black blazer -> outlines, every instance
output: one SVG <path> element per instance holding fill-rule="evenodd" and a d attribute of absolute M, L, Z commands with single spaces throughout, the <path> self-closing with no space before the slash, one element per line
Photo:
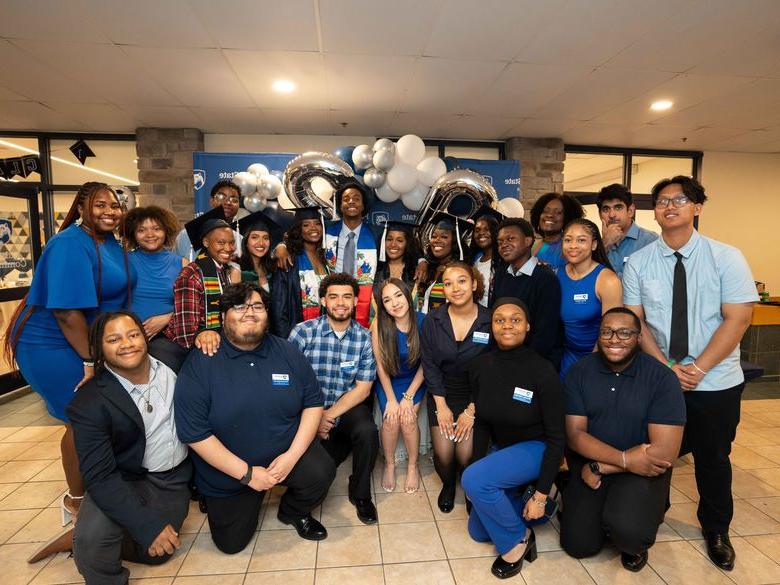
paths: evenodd
<path fill-rule="evenodd" d="M 148 473 L 142 464 L 146 446 L 144 422 L 136 405 L 114 375 L 102 368 L 96 375 L 77 391 L 66 411 L 73 428 L 80 469 L 86 489 L 99 508 L 111 519 L 127 530 L 135 541 L 147 548 L 170 521 L 161 511 L 148 507 L 130 483 L 142 479 Z"/>
<path fill-rule="evenodd" d="M 299 273 L 297 256 L 292 267 L 287 270 L 277 270 L 271 282 L 271 313 L 273 317 L 271 323 L 271 332 L 275 335 L 287 339 L 294 326 L 303 320 L 303 314 Z"/>

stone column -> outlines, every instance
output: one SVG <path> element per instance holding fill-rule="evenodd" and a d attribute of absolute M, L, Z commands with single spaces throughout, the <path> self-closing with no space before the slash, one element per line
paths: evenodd
<path fill-rule="evenodd" d="M 136 128 L 136 143 L 140 185 L 139 190 L 139 205 L 158 205 L 172 210 L 182 222 L 194 217 L 193 163 L 192 152 L 204 150 L 204 137 L 202 132 L 195 128 Z"/>
<path fill-rule="evenodd" d="M 534 138 L 512 137 L 507 140 L 505 148 L 506 158 L 519 160 L 521 168 L 520 196 L 525 209 L 529 211 L 535 201 L 542 195 L 548 192 L 563 193 L 563 173 L 565 156 L 563 140 L 558 138 Z"/>

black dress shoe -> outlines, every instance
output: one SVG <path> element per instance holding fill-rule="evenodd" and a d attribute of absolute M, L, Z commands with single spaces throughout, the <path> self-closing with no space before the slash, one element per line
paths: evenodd
<path fill-rule="evenodd" d="M 537 557 L 537 548 L 534 530 L 531 530 L 530 535 L 527 540 L 527 546 L 522 556 L 516 561 L 512 563 L 508 562 L 500 555 L 496 558 L 491 568 L 491 571 L 493 575 L 501 579 L 506 579 L 514 576 L 521 572 L 522 566 L 525 559 L 530 563 L 534 562 Z"/>
<path fill-rule="evenodd" d="M 362 498 L 364 499 L 353 498 L 350 494 L 349 501 L 355 506 L 358 518 L 362 523 L 370 525 L 377 523 L 378 519 L 376 507 L 370 498 Z"/>
<path fill-rule="evenodd" d="M 634 572 L 639 572 L 646 565 L 648 558 L 648 552 L 646 551 L 637 555 L 625 553 L 621 553 L 621 559 L 623 567 L 627 570 Z"/>
<path fill-rule="evenodd" d="M 327 536 L 327 530 L 320 522 L 313 518 L 310 514 L 300 518 L 288 518 L 278 513 L 277 517 L 279 521 L 285 524 L 294 526 L 299 536 L 304 539 L 315 541 L 324 540 Z"/>
<path fill-rule="evenodd" d="M 441 490 L 438 497 L 438 506 L 441 511 L 445 513 L 451 512 L 454 508 L 454 503 L 456 492 L 456 486 L 450 486 L 444 485 Z"/>
<path fill-rule="evenodd" d="M 728 534 L 702 531 L 706 542 L 708 556 L 715 565 L 721 569 L 729 571 L 733 570 L 735 561 L 735 552 L 731 544 Z"/>

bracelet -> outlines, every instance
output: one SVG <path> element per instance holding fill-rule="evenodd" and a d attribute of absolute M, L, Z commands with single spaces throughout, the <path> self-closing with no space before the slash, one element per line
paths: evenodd
<path fill-rule="evenodd" d="M 402 399 L 409 401 L 409 402 L 413 402 L 414 397 L 407 394 L 408 393 L 403 393 L 402 397 L 404 398 Z"/>
<path fill-rule="evenodd" d="M 700 368 L 698 366 L 694 360 L 692 363 L 692 364 L 695 369 L 703 375 L 707 375 L 708 372 L 703 370 Z"/>
<path fill-rule="evenodd" d="M 627 469 L 626 458 L 625 451 L 623 451 L 621 452 L 622 460 L 622 466 L 624 470 Z"/>
<path fill-rule="evenodd" d="M 541 507 L 545 507 L 547 502 L 547 498 L 543 499 L 544 500 L 539 500 L 534 496 L 532 496 L 531 499 L 537 506 Z"/>
<path fill-rule="evenodd" d="M 95 361 L 93 360 L 83 360 L 82 362 L 84 367 L 95 367 Z"/>
<path fill-rule="evenodd" d="M 676 361 L 672 359 L 671 359 L 666 363 L 667 367 L 672 368 L 676 363 Z"/>
<path fill-rule="evenodd" d="M 475 420 L 475 415 L 471 414 L 466 410 L 462 411 L 462 413 L 463 414 L 464 414 L 469 418 L 472 420 Z"/>

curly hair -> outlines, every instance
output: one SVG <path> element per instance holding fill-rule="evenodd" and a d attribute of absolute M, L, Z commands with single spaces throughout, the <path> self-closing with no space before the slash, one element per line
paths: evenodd
<path fill-rule="evenodd" d="M 233 307 L 246 303 L 250 298 L 253 292 L 259 295 L 263 304 L 267 310 L 270 308 L 270 294 L 261 287 L 253 283 L 247 282 L 241 282 L 227 286 L 219 300 L 220 312 L 224 314 Z"/>
<path fill-rule="evenodd" d="M 476 267 L 466 262 L 458 260 L 453 260 L 446 264 L 442 273 L 442 279 L 443 281 L 443 276 L 449 269 L 460 269 L 469 274 L 472 280 L 476 282 L 477 286 L 475 291 L 473 291 L 473 300 L 476 304 L 482 297 L 485 289 L 485 285 L 483 277 Z"/>
<path fill-rule="evenodd" d="M 541 217 L 543 211 L 547 204 L 556 199 L 562 202 L 563 208 L 563 225 L 565 226 L 575 219 L 584 217 L 585 213 L 581 204 L 571 196 L 564 194 L 550 192 L 540 197 L 534 204 L 530 213 L 530 222 L 536 232 L 541 235 L 540 225 Z"/>
<path fill-rule="evenodd" d="M 331 286 L 350 286 L 353 290 L 355 296 L 356 298 L 359 292 L 359 287 L 356 279 L 350 275 L 342 272 L 336 272 L 325 276 L 320 282 L 318 291 L 320 299 L 324 299 L 327 293 L 327 289 Z"/>
<path fill-rule="evenodd" d="M 304 241 L 302 231 L 303 220 L 298 220 L 293 225 L 284 235 L 284 241 L 289 253 L 290 257 L 295 258 L 304 251 Z M 323 244 L 324 238 L 324 232 L 320 240 L 317 251 L 320 258 L 323 262 L 325 261 Z"/>
<path fill-rule="evenodd" d="M 134 248 L 138 247 L 138 243 L 135 237 L 135 233 L 142 223 L 147 220 L 151 220 L 157 223 L 165 232 L 165 238 L 164 247 L 167 249 L 172 249 L 174 245 L 176 236 L 181 228 L 177 218 L 170 210 L 162 208 L 158 206 L 150 205 L 152 206 L 139 207 L 132 209 L 125 215 L 124 220 L 120 229 L 122 235 L 128 248 Z"/>

